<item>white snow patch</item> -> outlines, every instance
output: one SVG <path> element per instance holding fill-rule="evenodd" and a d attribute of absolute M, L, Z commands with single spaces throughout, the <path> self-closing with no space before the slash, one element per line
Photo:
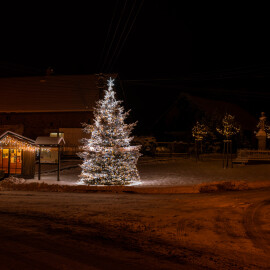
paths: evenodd
<path fill-rule="evenodd" d="M 222 155 L 220 159 L 208 157 L 204 157 L 204 161 L 197 162 L 194 160 L 180 157 L 172 158 L 168 157 L 158 158 L 141 157 L 138 164 L 138 168 L 141 180 L 140 182 L 134 182 L 128 185 L 137 186 L 187 186 L 216 181 L 235 181 L 239 180 L 244 181 L 268 181 L 270 178 L 270 164 L 261 164 L 241 166 L 242 165 L 234 165 L 234 168 L 224 169 L 222 165 Z M 78 164 L 78 159 L 74 161 L 69 161 L 67 165 L 71 166 L 60 172 L 60 181 L 57 181 L 57 172 L 42 173 L 40 181 L 36 175 L 34 179 L 26 180 L 27 183 L 34 182 L 44 182 L 49 184 L 70 185 L 86 185 L 81 182 L 79 176 L 82 168 L 73 166 Z"/>

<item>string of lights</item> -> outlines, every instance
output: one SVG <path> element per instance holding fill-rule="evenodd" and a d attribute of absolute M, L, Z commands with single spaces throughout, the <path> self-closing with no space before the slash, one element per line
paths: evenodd
<path fill-rule="evenodd" d="M 15 138 L 9 136 L 5 136 L 0 142 L 1 147 L 7 146 L 11 146 L 16 148 L 20 148 L 20 149 L 33 152 L 38 150 L 39 148 L 39 147 L 29 143 L 15 139 Z M 42 150 L 46 151 L 50 151 L 50 148 L 43 148 L 42 146 Z"/>
<path fill-rule="evenodd" d="M 216 128 L 217 131 L 224 136 L 227 140 L 230 138 L 234 135 L 240 132 L 240 128 L 239 126 L 235 121 L 235 117 L 229 114 L 226 114 L 223 119 L 222 122 L 222 128 Z"/>
<path fill-rule="evenodd" d="M 203 124 L 202 124 L 197 121 L 195 125 L 192 129 L 192 135 L 195 139 L 196 140 L 203 140 L 207 134 L 207 127 Z"/>

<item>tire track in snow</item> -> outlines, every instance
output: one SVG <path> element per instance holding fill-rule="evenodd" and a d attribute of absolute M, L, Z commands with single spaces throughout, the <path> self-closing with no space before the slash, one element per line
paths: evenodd
<path fill-rule="evenodd" d="M 270 200 L 265 200 L 258 203 L 254 204 L 247 208 L 247 209 L 244 215 L 243 220 L 244 227 L 247 235 L 253 243 L 255 247 L 260 249 L 264 251 L 265 253 L 269 255 L 270 251 L 270 229 L 266 230 L 262 228 L 264 224 L 269 224 L 268 228 L 270 228 L 270 216 L 264 216 L 265 211 L 270 208 Z"/>

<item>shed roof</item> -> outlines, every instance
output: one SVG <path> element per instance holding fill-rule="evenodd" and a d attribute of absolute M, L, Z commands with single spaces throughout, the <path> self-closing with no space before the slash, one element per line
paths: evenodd
<path fill-rule="evenodd" d="M 52 112 L 75 111 L 88 111 L 92 109 L 99 97 L 99 90 L 97 86 L 98 80 L 98 75 L 53 75 L 51 76 L 19 77 L 11 78 L 0 78 L 0 93 L 1 97 L 0 102 L 0 112 Z M 106 79 L 109 75 L 105 75 Z"/>
<path fill-rule="evenodd" d="M 23 136 L 14 132 L 10 131 L 8 131 L 4 132 L 4 133 L 0 135 L 0 141 L 7 136 L 10 136 L 22 141 L 26 141 L 26 142 L 31 144 L 35 144 L 35 141 L 29 138 Z"/>
<path fill-rule="evenodd" d="M 41 137 L 37 137 L 36 141 L 35 142 L 36 145 L 60 145 L 62 143 L 66 144 L 65 143 L 64 138 L 62 137 L 47 137 L 43 136 Z"/>

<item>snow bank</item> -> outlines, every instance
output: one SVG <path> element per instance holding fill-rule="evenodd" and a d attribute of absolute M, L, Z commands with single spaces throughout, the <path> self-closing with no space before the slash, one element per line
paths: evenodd
<path fill-rule="evenodd" d="M 1 183 L 10 184 L 20 184 L 25 183 L 26 180 L 23 178 L 19 178 L 12 176 L 9 177 L 4 179 Z"/>
<path fill-rule="evenodd" d="M 223 181 L 219 182 L 215 182 L 199 184 L 196 186 L 197 190 L 201 193 L 205 193 L 223 191 L 228 191 L 245 190 L 249 189 L 249 186 L 247 182 L 243 181 Z"/>
<path fill-rule="evenodd" d="M 5 180 L 0 182 L 0 190 L 15 190 L 28 191 L 51 192 L 92 193 L 100 192 L 115 193 L 159 194 L 179 194 L 202 193 L 218 192 L 231 191 L 237 191 L 254 189 L 263 188 L 270 188 L 270 181 L 260 181 L 255 183 L 251 182 L 239 181 L 226 181 L 205 183 L 191 186 L 173 186 L 169 187 L 161 186 L 146 186 L 148 187 L 140 186 L 98 186 L 76 185 L 67 185 L 49 184 L 42 182 L 35 182 L 27 183 L 27 181 L 24 182 L 8 180 L 6 182 Z"/>

